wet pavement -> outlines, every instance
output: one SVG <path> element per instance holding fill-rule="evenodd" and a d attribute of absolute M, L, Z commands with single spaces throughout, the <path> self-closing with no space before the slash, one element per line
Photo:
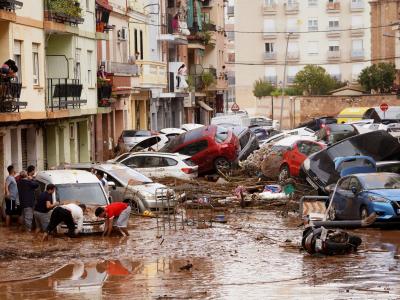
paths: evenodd
<path fill-rule="evenodd" d="M 33 235 L 22 233 L 15 229 L 0 228 L 0 299 L 187 299 L 272 299 L 276 298 L 297 299 L 400 299 L 400 260 L 396 259 L 400 242 L 400 231 L 372 229 L 352 231 L 364 240 L 357 254 L 335 257 L 311 256 L 299 250 L 302 229 L 298 227 L 300 221 L 294 217 L 282 218 L 272 211 L 240 210 L 229 215 L 227 224 L 214 224 L 212 228 L 204 229 L 188 226 L 183 231 L 179 222 L 177 231 L 167 231 L 161 238 L 157 238 L 156 219 L 132 218 L 129 230 L 131 236 L 127 238 L 112 237 L 106 238 L 89 236 L 76 239 L 54 238 L 43 244 Z"/>

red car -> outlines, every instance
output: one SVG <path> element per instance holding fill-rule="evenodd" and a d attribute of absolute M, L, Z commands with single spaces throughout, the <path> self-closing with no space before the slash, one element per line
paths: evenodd
<path fill-rule="evenodd" d="M 209 125 L 211 126 L 202 127 L 180 135 L 174 138 L 165 146 L 159 151 L 161 152 L 178 153 L 190 156 L 192 161 L 199 166 L 199 173 L 205 173 L 219 169 L 221 170 L 229 168 L 237 160 L 239 149 L 239 142 L 237 137 L 233 134 L 231 130 L 215 125 Z"/>
<path fill-rule="evenodd" d="M 281 181 L 291 177 L 299 177 L 302 164 L 308 156 L 325 148 L 327 145 L 306 139 L 298 139 L 296 140 L 294 136 L 292 141 L 287 139 L 288 145 L 287 150 L 283 153 L 282 162 L 280 166 L 279 180 Z"/>

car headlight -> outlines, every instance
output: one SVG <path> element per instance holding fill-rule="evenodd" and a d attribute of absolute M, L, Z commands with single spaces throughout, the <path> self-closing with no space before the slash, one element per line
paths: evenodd
<path fill-rule="evenodd" d="M 306 158 L 303 163 L 303 167 L 304 169 L 309 170 L 310 168 L 310 159 L 308 158 Z"/>
<path fill-rule="evenodd" d="M 379 196 L 369 196 L 368 199 L 373 202 L 389 203 L 390 202 L 389 200 Z"/>

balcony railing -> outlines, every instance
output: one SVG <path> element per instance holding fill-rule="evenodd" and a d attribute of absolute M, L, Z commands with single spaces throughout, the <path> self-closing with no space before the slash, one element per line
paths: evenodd
<path fill-rule="evenodd" d="M 113 27 L 108 24 L 109 22 L 110 12 L 112 11 L 112 7 L 109 5 L 108 0 L 96 0 L 96 32 L 100 32 L 103 33 L 103 32 L 111 30 L 112 28 Z"/>
<path fill-rule="evenodd" d="M 272 1 L 265 1 L 263 7 L 263 11 L 265 15 L 269 15 L 274 14 L 277 12 L 277 5 L 275 1 L 271 2 Z"/>
<path fill-rule="evenodd" d="M 76 2 L 72 0 L 46 0 L 45 5 L 44 18 L 49 21 L 53 21 L 58 23 L 62 23 L 70 25 L 76 25 L 81 24 L 85 21 L 82 17 L 81 10 L 79 6 L 79 2 Z"/>
<path fill-rule="evenodd" d="M 27 102 L 20 102 L 19 100 L 21 92 L 22 85 L 21 83 L 17 83 L 4 81 L 0 81 L 0 111 L 1 113 L 8 112 L 19 112 L 19 109 L 27 106 Z"/>
<path fill-rule="evenodd" d="M 266 81 L 273 85 L 277 85 L 277 76 L 266 76 L 264 77 L 265 81 Z"/>
<path fill-rule="evenodd" d="M 353 49 L 351 52 L 351 58 L 354 59 L 363 59 L 364 57 L 364 49 Z"/>
<path fill-rule="evenodd" d="M 107 82 L 100 82 L 102 83 L 98 83 L 97 91 L 98 101 L 98 106 L 101 107 L 109 107 L 111 104 L 112 87 L 113 87 L 111 83 Z"/>
<path fill-rule="evenodd" d="M 79 109 L 82 104 L 86 104 L 87 100 L 81 100 L 82 86 L 79 79 L 55 78 L 47 78 L 46 99 L 46 107 L 52 111 L 54 110 L 67 109 Z"/>
<path fill-rule="evenodd" d="M 277 56 L 277 53 L 275 52 L 264 52 L 264 60 L 276 60 Z"/>
<path fill-rule="evenodd" d="M 285 12 L 288 14 L 297 13 L 299 10 L 299 3 L 297 2 L 287 2 L 284 4 L 285 10 Z"/>
<path fill-rule="evenodd" d="M 106 69 L 107 73 L 120 74 L 128 75 L 133 76 L 139 76 L 139 66 L 136 64 L 125 63 L 117 62 L 107 61 L 106 65 Z"/>
<path fill-rule="evenodd" d="M 228 6 L 227 11 L 228 17 L 233 17 L 234 15 L 234 10 L 235 12 L 234 7 L 235 6 Z"/>
<path fill-rule="evenodd" d="M 364 8 L 364 2 L 363 0 L 359 0 L 357 1 L 351 1 L 350 6 L 350 10 L 353 11 L 362 11 Z"/>
<path fill-rule="evenodd" d="M 0 0 L 0 9 L 2 9 L 13 12 L 16 10 L 14 9 L 20 8 L 24 5 L 23 4 L 21 1 L 13 0 Z"/>
<path fill-rule="evenodd" d="M 335 60 L 340 59 L 341 55 L 341 54 L 340 50 L 331 50 L 327 52 L 327 56 L 329 60 Z"/>
<path fill-rule="evenodd" d="M 339 12 L 340 10 L 340 6 L 341 8 L 340 2 L 327 2 L 327 12 Z"/>
<path fill-rule="evenodd" d="M 167 66 L 166 64 L 161 62 L 145 61 L 138 61 L 140 62 L 136 62 L 141 66 L 140 75 L 140 84 L 143 86 L 152 86 L 156 85 L 159 86 L 163 85 L 167 85 Z"/>

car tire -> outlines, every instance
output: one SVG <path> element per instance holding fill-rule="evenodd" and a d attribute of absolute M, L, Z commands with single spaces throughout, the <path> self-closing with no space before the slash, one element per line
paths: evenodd
<path fill-rule="evenodd" d="M 284 165 L 280 168 L 280 172 L 278 178 L 280 182 L 284 181 L 290 178 L 290 171 L 288 165 L 284 164 L 286 165 Z"/>
<path fill-rule="evenodd" d="M 226 172 L 231 168 L 231 164 L 226 158 L 220 157 L 214 161 L 214 166 L 216 171 L 219 171 Z"/>
<path fill-rule="evenodd" d="M 361 206 L 360 211 L 360 220 L 363 220 L 367 218 L 368 216 L 368 211 L 366 206 Z"/>

